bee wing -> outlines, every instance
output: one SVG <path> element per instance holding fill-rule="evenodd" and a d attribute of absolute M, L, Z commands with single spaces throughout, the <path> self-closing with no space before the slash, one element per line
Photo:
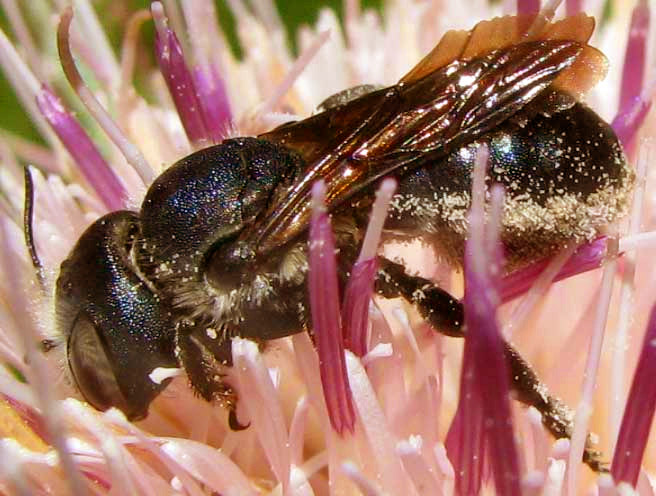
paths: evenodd
<path fill-rule="evenodd" d="M 479 22 L 472 30 L 451 30 L 445 33 L 437 45 L 414 67 L 406 75 L 401 78 L 400 82 L 408 82 L 419 79 L 456 60 L 476 58 L 492 51 L 502 49 L 528 41 L 551 40 L 557 40 L 576 41 L 585 45 L 593 33 L 595 24 L 594 18 L 581 13 L 552 23 L 539 23 L 542 19 L 534 15 L 510 16 L 500 17 Z"/>
<path fill-rule="evenodd" d="M 300 154 L 309 166 L 282 196 L 273 201 L 271 209 L 241 237 L 263 254 L 290 240 L 304 230 L 309 225 L 311 188 L 315 181 L 322 179 L 326 182 L 326 204 L 332 209 L 368 185 L 391 172 L 404 171 L 444 156 L 454 147 L 468 143 L 497 126 L 519 111 L 572 67 L 582 53 L 599 54 L 600 60 L 605 60 L 604 56 L 577 41 L 543 40 L 523 43 L 496 50 L 472 59 L 457 59 L 419 78 L 405 78 L 398 85 L 372 93 L 308 119 L 287 125 L 261 136 L 266 139 L 284 144 Z"/>

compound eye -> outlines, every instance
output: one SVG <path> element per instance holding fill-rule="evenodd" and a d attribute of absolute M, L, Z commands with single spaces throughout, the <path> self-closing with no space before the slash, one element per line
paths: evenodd
<path fill-rule="evenodd" d="M 93 323 L 84 315 L 80 315 L 73 324 L 68 344 L 68 357 L 69 365 L 79 389 L 86 400 L 97 409 L 104 411 L 112 407 L 118 408 L 125 412 L 129 411 L 126 399 L 121 391 L 107 353 L 107 349 Z"/>

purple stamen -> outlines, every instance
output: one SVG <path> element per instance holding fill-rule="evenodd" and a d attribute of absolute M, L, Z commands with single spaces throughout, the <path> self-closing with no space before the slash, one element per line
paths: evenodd
<path fill-rule="evenodd" d="M 555 282 L 601 267 L 607 258 L 609 237 L 602 236 L 580 246 L 561 268 L 553 279 Z M 499 296 L 504 303 L 514 299 L 528 291 L 538 277 L 547 267 L 552 258 L 545 258 L 513 272 L 503 277 L 499 284 Z"/>
<path fill-rule="evenodd" d="M 631 151 L 633 140 L 652 106 L 651 100 L 646 100 L 640 95 L 633 98 L 626 106 L 621 108 L 613 120 L 611 126 L 625 149 L 631 156 Z"/>
<path fill-rule="evenodd" d="M 632 145 L 633 139 L 644 119 L 651 105 L 651 101 L 645 101 L 642 95 L 645 69 L 647 45 L 647 38 L 649 34 L 650 20 L 650 9 L 647 1 L 641 0 L 633 10 L 623 68 L 619 107 L 617 115 L 613 120 L 612 125 L 628 154 L 633 155 Z"/>
<path fill-rule="evenodd" d="M 629 29 L 629 36 L 626 48 L 622 77 L 619 107 L 623 109 L 632 104 L 634 98 L 642 93 L 643 86 L 647 46 L 646 41 L 649 34 L 650 20 L 650 9 L 647 0 L 641 0 L 633 9 L 631 21 Z"/>
<path fill-rule="evenodd" d="M 567 261 L 554 278 L 553 283 L 568 278 L 578 274 L 599 268 L 605 260 L 607 255 L 609 238 L 603 236 L 591 242 L 581 245 Z M 534 263 L 509 274 L 500 279 L 499 292 L 502 302 L 507 302 L 528 291 L 538 277 L 550 263 L 551 257 Z"/>
<path fill-rule="evenodd" d="M 530 14 L 534 14 L 540 11 L 540 0 L 517 0 L 516 5 L 517 10 L 517 14 L 522 15 Z"/>
<path fill-rule="evenodd" d="M 572 16 L 584 11 L 583 0 L 566 0 L 566 17 Z"/>
<path fill-rule="evenodd" d="M 649 323 L 644 337 L 642 349 L 634 375 L 632 385 L 627 400 L 611 467 L 611 473 L 616 483 L 626 482 L 635 488 L 639 477 L 640 469 L 656 407 L 656 383 L 654 379 L 656 375 L 656 304 L 651 311 Z"/>
<path fill-rule="evenodd" d="M 497 494 L 512 495 L 520 495 L 519 464 L 512 426 L 512 416 L 510 408 L 508 374 L 502 341 L 498 324 L 494 316 L 498 305 L 491 280 L 484 275 L 465 268 L 466 288 L 464 302 L 467 309 L 465 323 L 469 333 L 465 342 L 465 358 L 463 364 L 464 376 L 474 376 L 463 381 L 474 382 L 464 387 L 474 389 L 472 393 L 479 396 L 477 408 L 481 409 L 482 433 L 484 439 L 486 454 L 485 460 L 490 466 L 494 479 Z M 465 424 L 465 429 L 469 429 L 469 424 Z M 469 407 L 474 407 L 473 401 Z M 461 396 L 465 392 L 461 389 Z"/>
<path fill-rule="evenodd" d="M 198 97 L 201 103 L 201 106 L 207 131 L 211 140 L 216 143 L 220 143 L 227 135 L 232 117 L 228 97 L 223 79 L 220 76 L 218 70 L 214 67 L 195 67 L 193 71 L 193 78 Z"/>
<path fill-rule="evenodd" d="M 359 257 L 354 266 L 346 289 L 343 307 L 345 345 L 358 356 L 363 357 L 367 352 L 367 328 L 369 313 L 369 309 L 377 268 L 376 256 L 389 206 L 397 184 L 393 177 L 383 180 L 377 193 Z"/>
<path fill-rule="evenodd" d="M 345 346 L 359 357 L 363 357 L 368 351 L 367 340 L 367 332 L 369 317 L 369 307 L 373 290 L 374 282 L 378 266 L 376 258 L 370 258 L 355 263 L 345 292 L 343 305 L 344 329 Z"/>
<path fill-rule="evenodd" d="M 483 430 L 484 419 L 482 410 L 479 404 L 479 400 L 474 393 L 476 373 L 471 358 L 471 354 L 464 353 L 463 357 L 462 370 L 467 370 L 468 374 L 462 373 L 459 392 L 460 396 L 457 409 L 446 438 L 445 444 L 449 459 L 455 471 L 455 485 L 456 493 L 462 495 L 476 495 L 480 493 L 483 477 L 483 465 L 485 448 Z"/>
<path fill-rule="evenodd" d="M 125 189 L 115 174 L 77 120 L 68 112 L 59 99 L 46 85 L 42 85 L 41 92 L 36 96 L 37 104 L 41 112 L 53 129 L 67 150 L 75 160 L 83 176 L 109 211 L 119 210 L 124 207 L 126 196 Z"/>
<path fill-rule="evenodd" d="M 313 185 L 313 212 L 309 237 L 309 272 L 308 276 L 311 316 L 319 359 L 319 365 L 325 400 L 331 423 L 336 432 L 342 434 L 345 429 L 354 432 L 355 414 L 346 370 L 339 301 L 339 290 L 337 276 L 337 265 L 335 253 L 335 243 L 330 220 L 325 208 L 325 184 L 321 181 Z"/>
<path fill-rule="evenodd" d="M 455 489 L 458 494 L 478 494 L 481 488 L 484 466 L 488 465 L 494 478 L 497 494 L 520 495 L 519 461 L 515 445 L 509 398 L 509 379 L 503 343 L 496 317 L 499 302 L 495 287 L 498 282 L 498 268 L 501 262 L 498 241 L 499 225 L 489 227 L 485 233 L 483 205 L 484 178 L 488 155 L 487 148 L 479 150 L 474 173 L 472 207 L 469 217 L 470 235 L 465 248 L 465 324 L 467 331 L 465 342 L 460 388 L 460 397 L 457 412 L 447 437 L 447 449 L 456 472 Z M 503 195 L 491 194 L 495 211 L 503 201 Z"/>
<path fill-rule="evenodd" d="M 94 94 L 85 83 L 77 68 L 71 51 L 70 28 L 73 17 L 73 10 L 69 5 L 62 13 L 57 31 L 57 45 L 61 66 L 68 81 L 80 99 L 91 115 L 123 154 L 127 161 L 135 170 L 139 174 L 145 185 L 151 184 L 153 178 L 153 171 L 149 164 L 136 146 L 130 142 L 105 109 L 100 103 Z"/>
<path fill-rule="evenodd" d="M 162 74 L 164 78 L 188 138 L 193 145 L 201 145 L 210 140 L 210 134 L 207 128 L 201 102 L 191 73 L 185 60 L 179 40 L 173 30 L 168 27 L 166 18 L 161 3 L 153 2 L 151 10 L 156 25 L 155 48 L 155 54 Z"/>

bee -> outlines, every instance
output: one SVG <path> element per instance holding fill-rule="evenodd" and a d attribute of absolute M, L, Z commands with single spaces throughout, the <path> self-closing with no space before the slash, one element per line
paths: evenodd
<path fill-rule="evenodd" d="M 148 189 L 139 212 L 117 211 L 98 219 L 84 232 L 61 267 L 55 290 L 56 323 L 66 340 L 68 364 L 82 396 L 97 409 L 120 408 L 131 420 L 146 417 L 150 403 L 168 384 L 154 382 L 149 374 L 158 367 L 182 367 L 195 393 L 229 407 L 233 426 L 237 395 L 223 377 L 231 362 L 231 337 L 238 336 L 262 343 L 311 329 L 306 281 L 311 187 L 320 178 L 326 183 L 326 202 L 335 226 L 341 285 L 356 258 L 376 189 L 383 178 L 393 176 L 399 183 L 385 225 L 386 240 L 421 240 L 432 245 L 445 260 L 458 267 L 463 259 L 473 167 L 477 148 L 485 143 L 491 152 L 486 186 L 499 182 L 507 190 L 501 235 L 509 271 L 554 253 L 566 245 L 592 239 L 606 225 L 626 213 L 634 177 L 612 128 L 580 100 L 581 95 L 605 75 L 605 56 L 587 44 L 595 24 L 591 17 L 579 15 L 527 31 L 527 19 L 506 17 L 478 23 L 472 31 L 449 31 L 432 51 L 394 86 L 378 89 L 371 87 L 348 90 L 328 99 L 314 116 L 287 124 L 256 137 L 233 138 L 191 154 L 165 170 Z M 465 335 L 463 303 L 432 282 L 381 256 L 375 290 L 382 298 L 406 298 L 438 333 L 460 337 Z M 542 412 L 544 425 L 558 438 L 571 435 L 570 411 L 545 389 L 532 369 L 509 344 L 505 346 L 515 397 Z M 584 458 L 594 469 L 601 469 L 596 453 L 588 448 Z"/>

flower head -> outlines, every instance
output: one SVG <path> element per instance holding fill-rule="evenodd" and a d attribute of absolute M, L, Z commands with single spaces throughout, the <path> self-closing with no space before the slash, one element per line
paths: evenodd
<path fill-rule="evenodd" d="M 108 210 L 138 209 L 148 186 L 165 168 L 194 151 L 232 137 L 256 135 L 309 115 L 330 95 L 360 84 L 393 85 L 433 48 L 447 28 L 470 29 L 477 21 L 512 12 L 535 13 L 541 5 L 534 0 L 500 3 L 481 0 L 464 9 L 452 2 L 388 2 L 381 12 L 362 9 L 358 2 L 346 2 L 343 24 L 331 10 L 322 10 L 315 25 L 299 29 L 297 57 L 288 49 L 285 29 L 271 1 L 229 2 L 243 56 L 234 57 L 219 26 L 213 1 L 155 3 L 128 16 L 121 53 L 113 49 L 92 6 L 85 0 L 76 1 L 73 11 L 44 5 L 45 12 L 33 13 L 9 0 L 4 3 L 12 33 L 0 34 L 0 64 L 43 140 L 38 144 L 3 131 L 0 135 L 0 418 L 0 492 L 4 494 L 266 494 L 466 494 L 496 490 L 500 494 L 582 492 L 591 484 L 610 493 L 620 481 L 633 485 L 640 494 L 654 494 L 648 478 L 656 470 L 655 443 L 643 444 L 650 426 L 640 417 L 643 400 L 653 416 L 653 399 L 644 379 L 653 368 L 650 349 L 654 325 L 647 326 L 647 313 L 654 303 L 649 257 L 654 249 L 651 156 L 653 81 L 649 51 L 651 7 L 643 0 L 628 9 L 616 2 L 587 1 L 585 7 L 599 19 L 593 42 L 610 57 L 610 76 L 588 96 L 588 102 L 612 124 L 633 163 L 639 163 L 636 199 L 628 225 L 510 274 L 502 272 L 497 228 L 482 227 L 499 225 L 503 214 L 499 197 L 472 214 L 463 275 L 434 254 L 430 245 L 380 244 L 380 230 L 395 185 L 384 183 L 355 267 L 340 267 L 331 240 L 346 227 L 330 224 L 330 213 L 321 209 L 321 185 L 315 185 L 316 210 L 309 236 L 309 301 L 313 335 L 304 332 L 259 345 L 236 336 L 232 342 L 231 367 L 216 366 L 232 389 L 224 391 L 230 412 L 195 395 L 182 368 L 160 367 L 148 376 L 162 391 L 150 405 L 148 417 L 131 423 L 118 409 L 98 412 L 84 401 L 68 368 L 67 344 L 52 309 L 58 269 L 85 228 Z M 409 274 L 419 273 L 459 299 L 463 291 L 467 334 L 463 360 L 460 342 L 430 330 L 408 302 L 374 295 L 379 254 L 403 262 Z M 536 366 L 545 383 L 578 410 L 569 441 L 552 442 L 535 411 L 508 400 L 507 355 L 515 352 L 503 342 L 511 336 L 517 349 Z M 39 280 L 24 240 L 22 167 L 27 164 L 34 191 L 31 220 L 34 250 L 43 266 Z M 588 431 L 595 431 L 615 479 L 594 479 L 579 461 L 593 452 Z M 135 56 L 144 48 L 153 52 L 159 67 L 136 68 Z M 143 41 L 138 32 L 152 18 L 156 29 L 153 46 Z M 53 57 L 54 39 L 41 40 L 56 18 L 59 57 Z M 562 416 L 571 413 L 541 388 L 532 393 L 557 405 Z M 579 12 L 581 1 L 568 1 L 559 11 Z M 223 330 L 207 325 L 205 337 L 211 341 Z M 638 365 L 628 405 L 625 401 L 636 361 Z M 544 20 L 555 7 L 554 2 L 544 2 Z M 619 296 L 612 292 L 612 281 L 622 284 Z M 604 328 L 610 337 L 602 348 Z M 131 83 L 139 73 L 139 90 Z"/>

